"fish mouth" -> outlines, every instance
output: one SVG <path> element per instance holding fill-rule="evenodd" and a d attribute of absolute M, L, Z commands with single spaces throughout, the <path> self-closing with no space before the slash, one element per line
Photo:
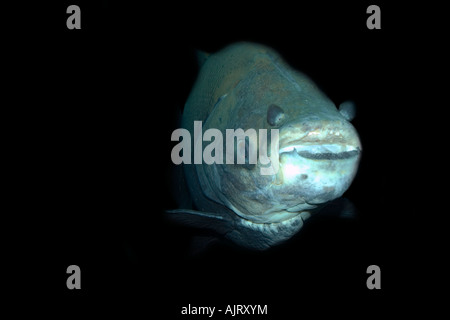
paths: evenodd
<path fill-rule="evenodd" d="M 308 210 L 307 205 L 319 205 L 340 197 L 347 190 L 356 174 L 362 149 L 358 136 L 351 127 L 345 128 L 327 126 L 321 130 L 317 129 L 303 135 L 295 134 L 285 137 L 279 149 L 279 161 L 280 169 L 275 184 L 279 185 L 286 199 L 291 199 L 294 203 L 294 199 L 302 198 L 306 204 L 299 204 L 288 211 Z"/>
<path fill-rule="evenodd" d="M 280 135 L 279 146 L 279 155 L 287 154 L 298 155 L 303 158 L 311 160 L 342 160 L 356 158 L 361 154 L 361 144 L 357 132 L 351 124 L 343 121 L 323 120 L 316 120 L 308 122 L 293 123 L 284 127 Z"/>
<path fill-rule="evenodd" d="M 297 154 L 301 157 L 308 159 L 315 160 L 340 160 L 353 158 L 358 157 L 361 152 L 361 148 L 357 146 L 337 144 L 320 144 L 304 145 L 295 144 L 293 145 L 285 146 L 279 150 L 279 155 L 291 153 L 295 152 Z"/>

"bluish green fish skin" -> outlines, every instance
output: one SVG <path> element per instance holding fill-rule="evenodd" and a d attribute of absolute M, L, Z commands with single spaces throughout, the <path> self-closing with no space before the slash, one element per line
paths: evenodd
<path fill-rule="evenodd" d="M 181 208 L 169 212 L 186 220 L 207 220 L 199 224 L 203 228 L 209 228 L 240 246 L 257 250 L 264 250 L 284 242 L 301 229 L 305 220 L 326 204 L 339 197 L 347 190 L 356 174 L 361 153 L 361 146 L 357 132 L 348 120 L 354 113 L 352 108 L 345 104 L 342 115 L 334 104 L 307 76 L 293 69 L 273 50 L 263 45 L 243 42 L 231 45 L 214 54 L 209 55 L 201 67 L 198 77 L 184 108 L 181 126 L 190 131 L 192 138 L 194 121 L 202 121 L 204 133 L 209 128 L 219 129 L 225 138 L 225 129 L 279 129 L 279 169 L 275 175 L 260 175 L 260 162 L 255 165 L 221 164 L 183 164 L 184 177 L 194 208 Z"/>

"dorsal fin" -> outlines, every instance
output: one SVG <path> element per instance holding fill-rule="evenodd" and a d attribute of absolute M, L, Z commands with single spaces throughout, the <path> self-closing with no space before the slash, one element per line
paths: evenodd
<path fill-rule="evenodd" d="M 199 67 L 202 67 L 203 65 L 209 57 L 210 55 L 210 53 L 207 53 L 203 51 L 197 50 L 196 54 L 197 58 L 197 60 Z"/>

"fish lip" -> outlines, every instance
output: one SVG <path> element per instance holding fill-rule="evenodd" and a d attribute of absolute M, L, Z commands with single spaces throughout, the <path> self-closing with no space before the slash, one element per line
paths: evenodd
<path fill-rule="evenodd" d="M 351 158 L 360 154 L 362 150 L 361 143 L 357 131 L 348 121 L 317 119 L 316 120 L 307 122 L 296 122 L 286 126 L 280 133 L 279 140 L 279 155 L 294 151 L 302 157 L 302 152 L 305 158 L 317 158 L 323 156 L 322 159 L 330 159 Z"/>

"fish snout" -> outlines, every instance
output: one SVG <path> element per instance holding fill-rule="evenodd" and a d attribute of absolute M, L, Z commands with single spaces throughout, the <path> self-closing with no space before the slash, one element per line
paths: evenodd
<path fill-rule="evenodd" d="M 298 193 L 307 203 L 318 204 L 330 201 L 341 196 L 347 190 L 356 174 L 361 153 L 361 144 L 357 132 L 349 122 L 337 120 L 337 121 L 324 120 L 293 124 L 283 127 L 280 133 L 280 146 L 279 153 L 280 173 L 283 187 Z"/>

